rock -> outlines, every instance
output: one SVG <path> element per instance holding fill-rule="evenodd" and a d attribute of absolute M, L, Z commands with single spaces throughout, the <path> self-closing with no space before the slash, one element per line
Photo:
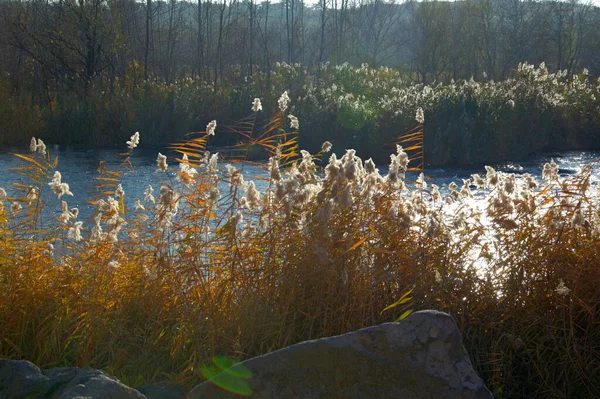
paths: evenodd
<path fill-rule="evenodd" d="M 0 399 L 34 397 L 39 397 L 43 396 L 50 390 L 51 384 L 48 378 L 41 374 L 41 370 L 33 364 L 25 360 L 17 361 L 4 359 L 0 359 Z"/>
<path fill-rule="evenodd" d="M 452 317 L 445 313 L 434 311 L 421 311 L 413 314 L 399 323 L 387 323 L 338 336 L 300 343 L 256 358 L 250 359 L 219 374 L 211 380 L 196 387 L 190 393 L 191 399 L 210 398 L 230 398 L 239 397 L 232 393 L 244 385 L 251 389 L 253 398 L 353 398 L 493 398 L 475 371 L 463 345 L 460 334 Z M 253 376 L 247 380 L 243 375 L 244 370 L 249 370 Z"/>
<path fill-rule="evenodd" d="M 33 399 L 37 398 L 52 399 L 98 398 L 113 399 L 145 399 L 144 395 L 135 390 L 124 385 L 114 378 L 99 370 L 88 368 L 56 368 L 43 371 L 29 361 L 0 359 L 0 399 L 15 399 L 24 398 Z"/>
<path fill-rule="evenodd" d="M 179 385 L 166 382 L 160 382 L 160 383 L 145 385 L 136 389 L 144 395 L 145 395 L 147 399 L 190 399 L 187 390 L 183 387 Z"/>

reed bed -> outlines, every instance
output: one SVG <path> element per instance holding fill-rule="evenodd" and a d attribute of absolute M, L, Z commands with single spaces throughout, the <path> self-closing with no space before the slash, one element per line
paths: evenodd
<path fill-rule="evenodd" d="M 232 124 L 247 115 L 248 103 L 257 95 L 269 110 L 276 109 L 279 95 L 288 89 L 294 113 L 303 122 L 302 148 L 317 153 L 324 138 L 332 142 L 337 151 L 352 148 L 364 159 L 371 157 L 379 164 L 387 162 L 395 147 L 380 144 L 392 142 L 399 132 L 411 129 L 417 107 L 423 107 L 429 121 L 425 126 L 427 161 L 429 165 L 496 163 L 508 160 L 521 160 L 536 152 L 562 150 L 598 150 L 600 141 L 600 79 L 586 71 L 549 70 L 544 63 L 535 66 L 527 63 L 520 63 L 506 80 L 499 81 L 470 79 L 422 84 L 415 82 L 415 77 L 392 68 L 324 64 L 310 70 L 297 64 L 277 63 L 268 75 L 257 68 L 251 78 L 231 70 L 231 75 L 216 86 L 197 76 L 182 75 L 170 83 L 156 78 L 144 79 L 142 71 L 132 65 L 125 79 L 115 79 L 110 75 L 97 77 L 85 93 L 53 92 L 49 87 L 42 103 L 36 106 L 28 94 L 17 95 L 5 77 L 0 76 L 0 147 L 27 144 L 32 135 L 55 144 L 88 148 L 120 147 L 132 133 L 138 130 L 144 133 L 143 147 L 161 146 L 182 139 L 187 132 L 202 130 L 212 118 L 224 125 Z M 230 135 L 220 134 L 212 142 L 220 147 L 235 143 Z M 259 114 L 258 120 L 262 124 L 268 120 Z"/>
<path fill-rule="evenodd" d="M 542 182 L 528 175 L 503 174 L 490 168 L 459 186 L 452 184 L 446 197 L 424 175 L 408 182 L 406 171 L 421 168 L 423 115 L 391 156 L 388 174 L 380 174 L 372 160 L 363 161 L 350 149 L 341 158 L 329 154 L 332 145 L 326 141 L 317 155 L 298 150 L 299 119 L 290 118 L 288 95 L 280 97 L 278 112 L 263 126 L 257 126 L 256 113 L 261 111 L 260 99 L 253 102 L 251 116 L 230 129 L 240 134 L 239 153 L 258 145 L 270 154 L 263 191 L 240 173 L 244 164 L 206 152 L 207 142 L 222 129 L 213 121 L 201 132 L 171 147 L 181 155 L 174 159 L 158 154 L 154 184 L 142 193 L 125 193 L 119 183 L 123 172 L 135 170 L 128 157 L 143 137 L 136 133 L 127 143 L 122 170 L 108 170 L 100 164 L 97 195 L 89 200 L 97 207 L 92 221 L 79 221 L 78 211 L 67 204 L 71 189 L 60 175 L 60 163 L 40 140 L 32 139 L 29 155 L 18 155 L 24 162 L 19 172 L 30 178 L 31 184 L 0 188 L 0 356 L 33 361 L 42 367 L 67 365 L 101 367 L 132 386 L 167 379 L 191 386 L 202 379 L 200 369 L 217 356 L 245 359 L 305 340 L 328 336 L 406 317 L 411 311 L 432 308 L 449 312 L 457 321 L 474 364 L 496 397 L 600 397 L 600 206 L 600 190 L 589 181 L 597 165 L 588 166 L 574 176 L 560 178 L 555 163 L 544 165 Z"/>

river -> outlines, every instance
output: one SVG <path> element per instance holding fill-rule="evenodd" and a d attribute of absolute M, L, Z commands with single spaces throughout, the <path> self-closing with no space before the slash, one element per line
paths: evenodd
<path fill-rule="evenodd" d="M 93 179 L 98 175 L 97 171 L 100 160 L 104 160 L 109 170 L 124 170 L 121 166 L 123 159 L 116 150 L 91 150 L 87 151 L 75 150 L 51 150 L 52 155 L 58 155 L 59 161 L 57 169 L 61 172 L 64 181 L 70 185 L 73 196 L 65 197 L 71 207 L 79 207 L 83 219 L 87 219 L 93 212 L 93 206 L 87 203 L 97 192 L 95 186 L 99 183 Z M 559 166 L 559 174 L 563 176 L 578 173 L 585 165 L 597 162 L 600 158 L 600 152 L 564 152 L 538 155 L 526 161 L 489 165 L 502 172 L 529 173 L 540 178 L 543 164 L 553 159 Z M 122 177 L 122 184 L 127 197 L 131 202 L 135 198 L 143 197 L 144 190 L 151 183 L 157 191 L 161 177 L 156 174 L 156 151 L 135 149 L 131 158 L 134 169 L 125 172 Z M 459 185 L 473 173 L 486 173 L 482 165 L 467 167 L 457 167 L 429 168 L 424 172 L 430 181 L 438 185 L 442 194 L 447 191 L 448 184 L 454 181 Z M 17 168 L 26 164 L 9 151 L 0 152 L 0 187 L 5 188 L 11 195 L 13 183 L 30 185 L 31 181 L 19 174 Z M 246 180 L 266 174 L 262 165 L 243 164 L 243 173 Z M 600 179 L 600 171 L 596 167 L 592 180 L 595 185 Z M 381 174 L 386 174 L 387 165 L 378 165 Z M 173 169 L 177 166 L 171 157 L 168 162 Z M 256 182 L 258 188 L 265 184 L 262 180 Z M 407 181 L 415 178 L 408 176 Z"/>

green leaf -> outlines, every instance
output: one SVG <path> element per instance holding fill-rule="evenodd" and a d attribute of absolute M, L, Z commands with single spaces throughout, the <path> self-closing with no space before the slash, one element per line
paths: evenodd
<path fill-rule="evenodd" d="M 406 311 L 396 319 L 396 323 L 397 322 L 401 321 L 410 315 L 413 311 L 414 310 L 408 310 Z"/>
<path fill-rule="evenodd" d="M 410 295 L 414 289 L 415 288 L 413 288 L 409 290 L 409 291 L 402 295 L 402 296 L 399 300 L 394 303 L 389 305 L 383 309 L 380 313 L 380 315 L 389 310 L 408 302 L 408 301 L 412 300 L 412 297 L 407 296 Z"/>

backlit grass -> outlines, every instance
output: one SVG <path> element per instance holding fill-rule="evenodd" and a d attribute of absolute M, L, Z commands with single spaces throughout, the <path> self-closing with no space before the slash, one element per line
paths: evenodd
<path fill-rule="evenodd" d="M 243 164 L 233 162 L 222 174 L 220 164 L 230 162 L 204 150 L 211 137 L 204 132 L 172 147 L 182 155 L 176 159 L 158 157 L 153 187 L 142 193 L 124 192 L 119 185 L 122 172 L 134 168 L 127 159 L 140 137 L 131 137 L 121 170 L 98 170 L 98 195 L 90 199 L 98 208 L 93 221 L 78 221 L 78 212 L 64 203 L 73 189 L 59 178 L 60 164 L 39 141 L 34 141 L 19 173 L 30 176 L 31 185 L 16 185 L 0 190 L 0 356 L 30 360 L 42 367 L 69 365 L 104 368 L 132 386 L 170 378 L 192 386 L 202 379 L 198 368 L 218 355 L 244 359 L 308 339 L 333 335 L 396 319 L 413 310 L 433 308 L 449 312 L 459 324 L 468 351 L 478 371 L 497 397 L 592 397 L 600 395 L 600 214 L 598 189 L 589 183 L 595 164 L 572 176 L 560 179 L 555 163 L 544 165 L 543 179 L 499 173 L 490 168 L 460 186 L 453 185 L 445 198 L 428 178 L 406 181 L 409 157 L 401 146 L 392 154 L 388 175 L 381 175 L 371 160 L 362 161 L 349 149 L 342 158 L 328 157 L 329 143 L 316 155 L 297 150 L 298 128 L 288 129 L 287 104 L 280 104 L 280 111 L 263 127 L 257 127 L 254 114 L 237 125 L 241 149 L 259 145 L 272 155 L 265 171 L 265 190 L 259 190 L 240 173 Z M 409 292 L 412 299 L 382 311 Z M 479 200 L 472 199 L 474 190 L 483 190 Z M 45 208 L 60 210 L 50 219 Z M 419 123 L 413 133 L 423 130 Z"/>

